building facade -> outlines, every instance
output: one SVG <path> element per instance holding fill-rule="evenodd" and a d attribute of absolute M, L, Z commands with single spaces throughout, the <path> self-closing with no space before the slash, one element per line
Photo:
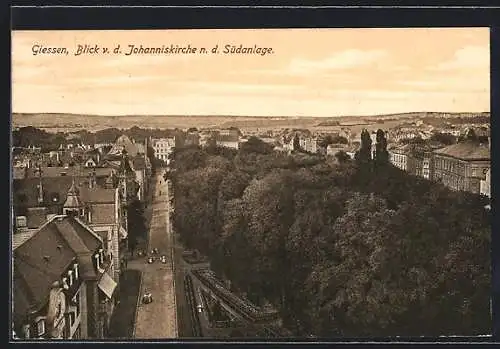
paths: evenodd
<path fill-rule="evenodd" d="M 391 164 L 392 164 L 396 167 L 404 171 L 408 171 L 409 167 L 409 159 L 408 154 L 407 154 L 405 149 L 400 148 L 396 148 L 389 151 L 389 160 Z"/>
<path fill-rule="evenodd" d="M 433 179 L 442 183 L 453 190 L 461 190 L 479 194 L 481 190 L 481 180 L 486 180 L 486 175 L 490 169 L 491 164 L 490 159 L 490 150 L 488 145 L 480 144 L 470 141 L 459 143 L 434 151 L 434 170 Z"/>
<path fill-rule="evenodd" d="M 480 181 L 480 194 L 488 197 L 491 198 L 491 191 L 490 187 L 491 177 L 491 169 L 488 169 L 485 175 L 485 179 Z"/>
<path fill-rule="evenodd" d="M 156 159 L 164 161 L 168 164 L 170 163 L 170 158 L 169 160 L 170 155 L 175 147 L 175 137 L 170 137 L 172 138 L 166 138 L 152 139 L 151 142 L 152 147 L 154 151 L 154 155 Z"/>
<path fill-rule="evenodd" d="M 25 233 L 29 236 L 14 235 L 13 255 L 14 271 L 13 298 L 13 326 L 17 337 L 24 339 L 69 339 L 104 338 L 108 332 L 110 318 L 114 308 L 114 295 L 117 284 L 109 274 L 109 261 L 105 255 L 102 240 L 92 229 L 73 216 L 76 212 L 68 212 L 69 216 L 55 216 L 36 231 Z"/>

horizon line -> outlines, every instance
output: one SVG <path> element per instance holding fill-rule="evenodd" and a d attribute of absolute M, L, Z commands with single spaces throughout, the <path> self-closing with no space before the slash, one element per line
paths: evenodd
<path fill-rule="evenodd" d="M 464 114 L 489 114 L 491 117 L 491 111 L 471 111 L 457 112 L 435 111 L 413 111 L 409 112 L 389 113 L 382 114 L 354 115 L 343 115 L 321 116 L 309 116 L 287 115 L 271 115 L 267 116 L 259 115 L 254 116 L 250 115 L 241 115 L 205 114 L 134 114 L 116 114 L 112 115 L 63 112 L 11 112 L 11 116 L 18 115 L 29 115 L 33 116 L 37 115 L 41 116 L 46 115 L 58 115 L 77 116 L 100 117 L 184 117 L 188 118 L 195 117 L 217 117 L 240 118 L 317 118 L 335 118 L 358 117 L 362 118 L 365 117 L 377 117 L 402 115 L 419 114 L 457 114 L 455 115 Z"/>

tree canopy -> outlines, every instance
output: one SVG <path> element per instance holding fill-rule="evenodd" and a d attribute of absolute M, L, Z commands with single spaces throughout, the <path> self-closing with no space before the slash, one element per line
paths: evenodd
<path fill-rule="evenodd" d="M 490 216 L 484 209 L 484 199 L 478 195 L 451 191 L 442 185 L 409 175 L 389 164 L 371 170 L 375 161 L 386 161 L 386 145 L 384 132 L 377 133 L 375 160 L 371 158 L 371 135 L 365 129 L 362 134 L 362 144 L 355 161 L 335 161 L 326 157 L 297 153 L 289 155 L 271 151 L 263 143 L 253 140 L 237 152 L 195 147 L 175 149 L 172 178 L 175 195 L 174 226 L 187 248 L 195 248 L 210 257 L 212 267 L 218 274 L 230 280 L 234 288 L 245 292 L 251 300 L 257 303 L 271 302 L 279 309 L 285 325 L 298 335 L 313 334 L 317 336 L 360 336 L 468 334 L 472 335 L 490 332 Z"/>

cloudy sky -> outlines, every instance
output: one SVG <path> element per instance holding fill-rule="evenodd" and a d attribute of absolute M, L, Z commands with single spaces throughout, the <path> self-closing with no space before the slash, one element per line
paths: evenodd
<path fill-rule="evenodd" d="M 17 31 L 12 34 L 12 76 L 13 112 L 48 112 L 111 115 L 186 115 L 313 116 L 361 115 L 418 111 L 477 112 L 490 110 L 490 93 L 489 30 L 485 28 L 430 29 L 329 29 L 122 31 Z M 273 48 L 273 54 L 267 55 L 122 55 L 72 55 L 78 44 L 84 44 L 114 47 L 119 44 L 124 48 L 130 44 L 152 47 L 175 45 L 211 48 L 228 44 Z M 69 48 L 70 55 L 32 55 L 32 45 Z"/>

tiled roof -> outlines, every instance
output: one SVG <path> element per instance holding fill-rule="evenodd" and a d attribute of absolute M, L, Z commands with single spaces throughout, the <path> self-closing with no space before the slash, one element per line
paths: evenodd
<path fill-rule="evenodd" d="M 488 145 L 479 144 L 475 142 L 466 141 L 460 143 L 454 144 L 444 148 L 439 149 L 434 151 L 435 154 L 442 155 L 464 160 L 490 160 L 490 149 Z"/>
<path fill-rule="evenodd" d="M 72 250 L 57 228 L 54 224 L 48 224 L 43 227 L 30 238 L 14 250 L 13 256 L 14 272 L 13 299 L 14 297 L 14 317 L 19 320 L 27 313 L 30 307 L 39 308 L 46 303 L 52 285 L 55 281 L 59 281 L 62 275 L 67 269 L 76 257 L 76 253 Z"/>
<path fill-rule="evenodd" d="M 44 207 L 30 207 L 32 208 L 28 208 L 27 215 L 27 227 L 30 228 L 37 228 L 43 225 L 47 220 L 47 215 L 48 213 L 46 208 Z"/>
<path fill-rule="evenodd" d="M 62 235 L 66 238 L 70 246 L 77 254 L 90 252 L 94 253 L 98 250 L 101 245 L 101 242 L 96 235 L 91 232 L 80 222 L 73 218 L 68 217 L 62 220 L 56 220 L 54 221 Z"/>
<path fill-rule="evenodd" d="M 34 235 L 38 230 L 36 229 L 31 229 L 33 230 L 29 230 L 13 234 L 12 239 L 13 249 L 15 249 L 21 245 Z"/>
<path fill-rule="evenodd" d="M 87 203 L 114 203 L 115 199 L 115 189 L 95 188 L 82 187 L 80 190 L 80 195 L 83 201 Z"/>
<path fill-rule="evenodd" d="M 43 205 L 50 208 L 49 211 L 53 212 L 50 207 L 62 207 L 66 200 L 68 191 L 71 187 L 72 181 L 72 177 L 54 177 L 50 178 L 43 178 L 42 183 L 44 194 L 44 198 Z M 14 188 L 13 203 L 15 208 L 26 207 L 35 207 L 39 206 L 38 199 L 38 192 L 39 178 L 28 178 L 28 179 L 13 180 L 13 190 Z M 82 178 L 76 178 L 78 186 L 79 184 L 80 199 L 85 203 L 114 203 L 115 190 L 102 188 L 103 187 L 88 188 L 86 179 Z"/>
<path fill-rule="evenodd" d="M 100 205 L 96 207 L 92 207 L 91 214 L 91 223 L 94 224 L 114 224 L 115 222 L 115 208 L 114 204 L 100 204 Z"/>
<path fill-rule="evenodd" d="M 109 176 L 113 170 L 111 167 L 107 167 L 87 168 L 79 166 L 67 167 L 69 168 L 61 167 L 41 167 L 42 173 L 42 178 L 53 177 L 59 177 L 70 176 L 87 177 L 91 172 L 95 170 L 96 177 L 102 177 Z M 37 168 L 29 168 L 28 171 L 28 177 L 39 177 L 39 173 Z"/>
<path fill-rule="evenodd" d="M 67 192 L 71 185 L 72 181 L 72 177 L 55 177 L 51 178 L 46 178 L 42 179 L 42 182 L 44 194 L 44 205 L 48 206 L 55 205 L 62 205 L 66 199 Z M 26 178 L 28 179 L 14 180 L 13 183 L 13 190 L 14 192 L 13 199 L 14 206 L 33 207 L 38 206 L 38 192 L 39 178 Z"/>
<path fill-rule="evenodd" d="M 130 139 L 130 138 L 125 135 L 122 135 L 118 137 L 109 153 L 110 154 L 121 155 L 123 149 L 127 152 L 129 156 L 133 157 L 136 156 L 139 151 L 135 143 L 133 143 Z"/>

